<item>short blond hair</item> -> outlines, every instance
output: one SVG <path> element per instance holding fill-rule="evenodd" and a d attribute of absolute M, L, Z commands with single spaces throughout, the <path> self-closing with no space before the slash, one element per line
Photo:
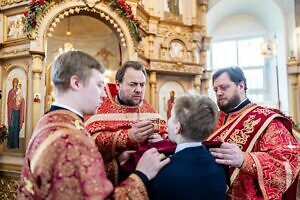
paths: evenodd
<path fill-rule="evenodd" d="M 181 125 L 181 133 L 184 138 L 199 141 L 205 140 L 210 134 L 213 130 L 217 121 L 218 113 L 217 105 L 207 96 L 193 95 L 185 95 L 187 96 L 182 96 L 176 99 L 174 106 L 174 110 L 175 118 Z"/>
<path fill-rule="evenodd" d="M 52 68 L 52 76 L 51 78 L 55 88 L 56 88 L 61 91 L 66 91 L 69 87 L 70 78 L 75 75 L 77 75 L 83 82 L 85 84 L 89 77 L 91 73 L 91 69 L 94 69 L 99 71 L 104 74 L 105 69 L 96 59 L 86 53 L 79 51 L 70 51 L 60 55 L 55 61 Z"/>

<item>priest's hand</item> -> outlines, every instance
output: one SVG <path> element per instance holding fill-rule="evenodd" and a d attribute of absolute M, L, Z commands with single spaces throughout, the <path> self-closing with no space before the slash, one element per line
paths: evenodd
<path fill-rule="evenodd" d="M 136 170 L 141 172 L 145 174 L 149 180 L 151 180 L 155 177 L 162 167 L 163 167 L 170 162 L 170 159 L 168 158 L 163 154 L 158 152 L 156 148 L 151 148 L 145 152 L 139 161 L 137 165 Z"/>
<path fill-rule="evenodd" d="M 148 139 L 151 134 L 153 134 L 154 130 L 154 127 L 151 121 L 150 120 L 147 120 L 143 121 L 139 121 L 132 124 L 132 127 L 130 131 L 130 136 L 135 142 L 140 143 L 141 143 Z"/>
<path fill-rule="evenodd" d="M 127 162 L 130 157 L 134 155 L 133 154 L 137 151 L 132 150 L 128 150 L 123 152 L 118 156 L 118 160 L 121 166 Z"/>
<path fill-rule="evenodd" d="M 162 136 L 157 133 L 153 133 L 155 134 L 151 134 L 148 139 L 148 142 L 151 143 L 159 142 L 159 141 L 163 140 Z"/>
<path fill-rule="evenodd" d="M 238 168 L 242 166 L 244 160 L 244 156 L 242 151 L 240 149 L 236 144 L 226 143 L 228 142 L 223 142 L 220 147 L 221 148 L 210 148 L 210 151 L 215 158 L 216 158 L 216 162 L 219 164 L 227 165 Z"/>

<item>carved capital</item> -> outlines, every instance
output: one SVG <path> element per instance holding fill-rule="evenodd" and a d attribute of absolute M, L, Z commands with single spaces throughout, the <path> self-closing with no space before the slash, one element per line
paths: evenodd
<path fill-rule="evenodd" d="M 43 69 L 43 58 L 45 58 L 41 55 L 40 55 L 34 54 L 36 55 L 32 55 L 33 60 L 32 61 L 32 67 L 33 73 L 38 73 L 38 74 L 42 73 Z"/>
<path fill-rule="evenodd" d="M 207 6 L 208 4 L 208 0 L 197 0 L 198 5 L 203 6 Z"/>

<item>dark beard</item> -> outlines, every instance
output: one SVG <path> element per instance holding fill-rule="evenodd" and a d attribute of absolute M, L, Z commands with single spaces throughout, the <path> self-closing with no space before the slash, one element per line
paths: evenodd
<path fill-rule="evenodd" d="M 236 107 L 241 102 L 240 97 L 236 95 L 237 96 L 235 96 L 231 99 L 230 99 L 228 103 L 224 105 L 220 105 L 218 102 L 218 106 L 220 110 L 226 113 L 228 113 Z"/>
<path fill-rule="evenodd" d="M 121 105 L 128 106 L 137 106 L 142 102 L 140 101 L 137 105 L 134 101 L 130 100 L 125 100 L 120 96 L 122 95 L 118 95 L 118 100 Z"/>

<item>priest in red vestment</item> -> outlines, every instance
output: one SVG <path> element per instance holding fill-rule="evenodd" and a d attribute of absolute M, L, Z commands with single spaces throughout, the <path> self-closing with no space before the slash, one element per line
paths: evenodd
<path fill-rule="evenodd" d="M 146 144 L 149 142 L 155 142 L 167 137 L 166 123 L 162 118 L 144 99 L 146 79 L 146 72 L 144 68 L 140 63 L 133 61 L 128 61 L 122 65 L 122 67 L 116 72 L 116 84 L 108 84 L 106 87 L 107 98 L 103 102 L 98 108 L 95 115 L 91 116 L 85 123 L 87 129 L 94 139 L 97 146 L 103 157 L 108 176 L 115 184 L 118 184 L 120 176 L 119 171 L 119 166 L 116 158 L 125 150 L 135 150 L 141 145 Z"/>
<path fill-rule="evenodd" d="M 213 87 L 217 98 L 217 102 L 220 109 L 219 118 L 217 125 L 214 132 L 209 138 L 209 140 L 220 140 L 224 141 L 220 148 L 210 148 L 211 152 L 216 158 L 217 163 L 230 166 L 231 181 L 231 185 L 227 193 L 228 199 L 235 199 L 239 200 L 246 199 L 285 199 L 289 200 L 296 199 L 297 182 L 297 177 L 299 173 L 299 161 L 300 147 L 296 140 L 292 134 L 292 125 L 291 120 L 275 110 L 262 107 L 250 102 L 246 95 L 247 86 L 245 77 L 241 69 L 236 67 L 231 67 L 218 70 L 213 76 Z"/>
<path fill-rule="evenodd" d="M 82 52 L 76 51 L 71 51 L 59 56 L 53 65 L 52 76 L 56 94 L 56 100 L 51 106 L 50 111 L 42 117 L 39 121 L 28 145 L 24 161 L 18 192 L 18 199 L 47 199 L 51 200 L 64 199 L 148 199 L 147 191 L 145 186 L 169 160 L 164 155 L 159 153 L 153 148 L 144 153 L 134 172 L 124 181 L 120 185 L 115 188 L 106 176 L 105 169 L 101 155 L 98 151 L 94 141 L 85 129 L 83 123 L 83 114 L 93 114 L 100 101 L 105 95 L 103 88 L 104 82 L 104 69 L 97 60 Z M 124 152 L 119 158 L 120 165 L 128 160 L 128 152 Z"/>

